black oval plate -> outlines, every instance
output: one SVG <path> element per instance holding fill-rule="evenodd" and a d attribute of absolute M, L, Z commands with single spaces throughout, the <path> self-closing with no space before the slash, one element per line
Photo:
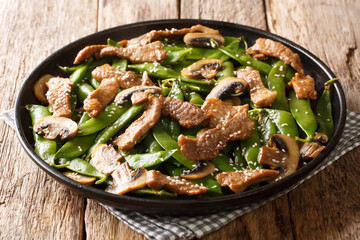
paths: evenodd
<path fill-rule="evenodd" d="M 56 65 L 70 66 L 78 51 L 88 45 L 106 43 L 107 38 L 118 40 L 129 39 L 153 30 L 189 27 L 196 24 L 201 24 L 219 30 L 222 35 L 238 37 L 243 34 L 251 46 L 257 38 L 262 37 L 269 38 L 284 44 L 300 55 L 306 72 L 316 79 L 316 90 L 321 93 L 323 89 L 323 83 L 335 76 L 325 64 L 315 56 L 303 48 L 288 40 L 265 31 L 250 27 L 231 23 L 206 20 L 164 20 L 143 22 L 116 27 L 87 36 L 72 43 L 55 52 L 34 69 L 25 81 L 18 95 L 15 108 L 16 129 L 21 143 L 33 161 L 51 176 L 77 193 L 117 208 L 137 211 L 145 213 L 180 215 L 192 215 L 239 208 L 245 205 L 263 200 L 290 188 L 310 174 L 329 154 L 338 142 L 345 124 L 346 114 L 346 106 L 344 94 L 341 86 L 338 82 L 333 85 L 333 112 L 336 129 L 333 137 L 323 152 L 316 158 L 293 174 L 277 182 L 238 194 L 202 200 L 157 200 L 111 194 L 98 189 L 80 184 L 62 175 L 59 171 L 48 166 L 34 151 L 34 140 L 32 135 L 30 114 L 25 108 L 26 104 L 38 103 L 33 94 L 32 87 L 37 79 L 44 74 L 63 75 Z"/>

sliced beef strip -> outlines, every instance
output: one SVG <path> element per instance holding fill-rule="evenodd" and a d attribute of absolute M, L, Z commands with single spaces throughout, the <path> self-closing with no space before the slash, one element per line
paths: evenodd
<path fill-rule="evenodd" d="M 70 118 L 72 113 L 71 112 L 70 94 L 72 86 L 72 81 L 71 83 L 70 79 L 66 78 L 54 77 L 56 78 L 52 78 L 47 82 L 46 83 L 47 88 L 48 86 L 48 90 L 46 94 L 47 99 L 53 111 L 53 116 L 60 117 L 65 117 Z"/>
<path fill-rule="evenodd" d="M 94 55 L 97 59 L 100 52 L 100 50 L 108 46 L 106 45 L 89 45 L 91 46 L 86 46 L 86 47 L 79 51 L 73 63 L 76 64 L 77 64 L 84 60 L 89 58 Z"/>
<path fill-rule="evenodd" d="M 219 125 L 223 125 L 230 119 L 234 117 L 237 113 L 242 111 L 243 108 L 249 109 L 246 105 L 240 106 L 233 106 L 217 98 L 211 98 L 207 100 L 206 99 L 201 108 L 202 110 L 210 115 L 209 122 L 209 124 L 210 128 L 214 128 L 218 126 Z"/>
<path fill-rule="evenodd" d="M 304 143 L 300 150 L 300 157 L 302 160 L 306 160 L 313 159 L 320 154 L 321 151 L 325 149 L 325 146 L 322 145 L 318 142 L 307 142 L 305 143 Z"/>
<path fill-rule="evenodd" d="M 104 174 L 111 174 L 116 168 L 120 166 L 121 162 L 119 161 L 124 158 L 116 151 L 112 145 L 100 144 L 93 150 L 91 158 L 91 164 L 100 172 Z"/>
<path fill-rule="evenodd" d="M 147 86 L 151 86 L 155 85 L 152 81 L 148 75 L 147 71 L 144 71 L 142 77 L 142 84 L 140 85 Z"/>
<path fill-rule="evenodd" d="M 239 69 L 236 73 L 237 77 L 246 81 L 250 90 L 250 97 L 252 102 L 258 107 L 266 107 L 270 106 L 274 102 L 277 95 L 277 91 L 271 91 L 265 87 L 261 79 L 260 73 L 256 70 L 255 70 L 250 67 L 246 67 L 245 69 Z"/>
<path fill-rule="evenodd" d="M 275 170 L 263 169 L 256 169 L 254 170 L 249 170 L 230 172 L 224 172 L 217 174 L 215 178 L 218 183 L 223 187 L 228 186 L 233 192 L 238 193 L 245 191 L 247 187 L 260 183 L 264 181 L 274 181 L 279 174 L 279 172 Z"/>
<path fill-rule="evenodd" d="M 102 80 L 100 85 L 99 88 L 92 92 L 84 101 L 84 109 L 88 112 L 90 116 L 94 118 L 97 117 L 106 105 L 111 102 L 111 101 L 117 94 L 120 87 L 120 82 L 115 78 L 109 78 Z"/>
<path fill-rule="evenodd" d="M 247 49 L 247 53 L 250 54 L 263 54 L 267 56 L 270 56 L 275 57 L 280 59 L 287 64 L 291 65 L 295 70 L 296 71 L 303 76 L 305 74 L 301 60 L 298 54 L 293 52 L 291 49 L 283 45 L 282 43 L 274 41 L 270 39 L 262 38 L 258 38 L 255 44 L 249 48 Z"/>
<path fill-rule="evenodd" d="M 174 193 L 181 195 L 197 195 L 205 193 L 208 189 L 208 188 L 193 183 L 184 179 L 181 179 L 177 177 L 171 177 L 161 173 L 160 171 L 159 171 L 152 170 L 147 172 L 147 177 L 146 182 L 147 186 L 156 191 L 160 190 L 164 188 Z"/>
<path fill-rule="evenodd" d="M 242 108 L 233 118 L 227 121 L 224 125 L 220 125 L 215 128 L 210 129 L 206 131 L 201 135 L 195 139 L 187 137 L 180 135 L 178 140 L 178 144 L 181 148 L 181 152 L 188 158 L 194 161 L 205 160 L 211 160 L 217 157 L 220 150 L 224 149 L 229 141 L 244 140 L 250 137 L 251 133 L 254 128 L 254 123 L 252 119 L 248 116 L 248 110 L 249 106 L 245 105 L 246 107 Z"/>
<path fill-rule="evenodd" d="M 210 117 L 209 116 L 209 115 L 195 105 L 188 102 L 183 101 L 179 99 L 170 97 L 166 97 L 164 101 L 162 107 L 162 114 L 165 116 L 169 116 L 174 119 L 178 121 L 180 125 L 184 127 L 189 128 L 196 126 L 200 124 Z"/>
<path fill-rule="evenodd" d="M 134 63 L 156 62 L 160 62 L 164 60 L 166 57 L 166 51 L 163 47 L 163 44 L 159 41 L 155 41 L 157 42 L 150 43 L 146 45 L 137 47 L 118 48 L 110 46 L 102 49 L 100 50 L 99 56 L 100 58 L 113 56 L 115 55 L 121 58 L 125 58 L 128 59 Z"/>
<path fill-rule="evenodd" d="M 123 71 L 119 69 L 113 67 L 108 64 L 103 65 L 96 68 L 92 71 L 92 77 L 98 81 L 100 81 L 100 82 L 104 79 L 111 78 L 115 78 L 119 83 L 121 88 L 128 88 L 142 85 L 142 81 L 136 76 L 136 74 L 131 71 Z"/>
<path fill-rule="evenodd" d="M 161 115 L 161 108 L 163 100 L 163 97 L 161 96 L 158 98 L 154 96 L 150 96 L 144 111 L 141 117 L 132 123 L 125 131 L 125 132 L 115 139 L 113 143 L 118 146 L 119 149 L 124 150 L 129 150 L 133 148 L 142 136 L 144 136 L 146 132 L 152 128 L 156 123 L 159 119 Z"/>
<path fill-rule="evenodd" d="M 301 76 L 298 72 L 295 75 L 288 84 L 289 86 L 293 88 L 298 98 L 305 98 L 316 99 L 317 97 L 317 92 L 315 89 L 315 82 L 313 78 L 309 75 L 305 76 Z"/>
<path fill-rule="evenodd" d="M 165 30 L 154 30 L 144 34 L 138 37 L 128 40 L 127 47 L 134 46 L 142 46 L 150 43 L 155 40 L 162 39 L 166 38 L 171 40 L 174 39 L 180 38 L 187 34 L 187 33 L 194 32 L 203 32 L 210 33 L 219 34 L 219 31 L 214 29 L 209 28 L 205 26 L 198 24 L 199 25 L 195 25 L 190 28 L 177 29 Z"/>

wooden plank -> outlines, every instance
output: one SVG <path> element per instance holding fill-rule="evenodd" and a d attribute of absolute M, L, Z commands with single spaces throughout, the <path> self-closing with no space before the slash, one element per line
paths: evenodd
<path fill-rule="evenodd" d="M 98 27 L 98 31 L 105 29 L 121 25 L 126 24 L 143 21 L 163 19 L 178 19 L 178 4 L 177 0 L 154 0 L 150 1 L 144 0 L 135 0 L 115 1 L 99 0 Z"/>
<path fill-rule="evenodd" d="M 131 1 L 133 0 L 111 1 L 99 0 L 98 23 L 98 30 L 101 30 L 119 25 L 148 20 L 178 18 L 178 2 L 175 0 L 157 0 L 151 1 L 143 0 Z M 85 228 L 88 239 L 146 239 L 140 234 L 128 227 L 109 213 L 94 201 L 88 199 L 88 202 L 85 213 Z"/>
<path fill-rule="evenodd" d="M 0 163 L 1 167 L 0 180 L 0 239 L 81 239 L 83 232 L 83 198 L 71 192 L 48 176 L 34 164 L 22 149 L 13 130 L 1 121 L 0 126 Z M 96 1 L 76 2 L 70 1 L 14 1 L 2 1 L 0 8 L 0 32 L 1 36 L 0 63 L 0 93 L 3 99 L 0 103 L 1 111 L 12 108 L 15 102 L 16 95 L 25 78 L 40 61 L 59 48 L 72 41 L 96 30 L 96 25 L 88 22 L 90 16 L 96 16 Z M 87 10 L 87 14 L 83 15 L 83 9 Z"/>
<path fill-rule="evenodd" d="M 360 61 L 360 52 L 358 48 L 360 41 L 359 20 L 357 16 L 360 10 L 360 1 L 288 1 L 280 3 L 279 1 L 267 0 L 266 5 L 269 29 L 274 32 L 295 41 L 308 49 L 323 60 L 334 72 L 340 79 L 346 95 L 348 107 L 355 110 L 360 111 L 359 101 L 360 77 L 359 65 Z M 289 195 L 291 215 L 294 226 L 294 235 L 296 239 L 358 239 L 360 235 L 359 221 L 360 211 L 360 186 L 358 181 L 360 170 L 358 159 L 360 152 L 359 148 L 348 154 L 316 176 L 312 178 L 293 191 Z"/>

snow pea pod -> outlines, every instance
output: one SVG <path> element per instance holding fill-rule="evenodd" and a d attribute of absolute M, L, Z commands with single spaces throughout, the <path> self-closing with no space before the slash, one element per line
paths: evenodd
<path fill-rule="evenodd" d="M 128 68 L 137 70 L 142 73 L 142 72 L 147 71 L 147 72 L 149 75 L 150 76 L 156 77 L 161 79 L 176 78 L 180 77 L 180 73 L 170 68 L 165 67 L 157 63 L 158 64 L 152 63 L 144 63 L 142 64 L 134 64 L 128 65 Z"/>
<path fill-rule="evenodd" d="M 247 163 L 245 158 L 244 157 L 242 153 L 242 150 L 240 141 L 236 141 L 235 143 L 234 141 L 233 149 L 234 163 L 238 166 L 242 168 L 240 169 L 245 169 L 247 167 Z"/>
<path fill-rule="evenodd" d="M 145 104 L 146 103 L 142 103 L 142 104 L 133 105 L 122 114 L 114 123 L 101 133 L 100 134 L 94 144 L 89 148 L 88 153 L 85 159 L 89 159 L 93 150 L 97 145 L 105 143 L 108 141 L 117 133 L 139 113 L 140 113 L 143 108 Z"/>
<path fill-rule="evenodd" d="M 238 170 L 242 170 L 242 168 L 238 165 L 234 163 L 232 159 L 231 159 L 226 155 L 222 153 L 218 153 L 220 154 L 210 163 L 213 163 L 220 172 L 232 172 Z"/>
<path fill-rule="evenodd" d="M 185 157 L 180 150 L 180 148 L 177 143 L 177 141 L 172 138 L 170 134 L 166 132 L 162 125 L 158 122 L 153 128 L 153 135 L 157 142 L 162 146 L 164 150 L 171 150 L 176 149 L 179 151 L 174 152 L 172 156 L 187 168 L 192 169 L 197 165 L 193 161 Z"/>
<path fill-rule="evenodd" d="M 159 122 L 166 131 L 170 134 L 173 139 L 177 140 L 180 134 L 180 125 L 174 120 L 168 117 L 162 117 L 159 121 Z"/>
<path fill-rule="evenodd" d="M 321 96 L 318 101 L 315 112 L 316 112 L 317 120 L 319 127 L 318 132 L 325 134 L 328 138 L 330 140 L 333 135 L 334 131 L 334 123 L 332 115 L 332 105 L 330 95 L 330 89 L 333 83 L 338 80 L 338 78 L 334 78 L 325 83 L 325 87 L 323 92 Z"/>
<path fill-rule="evenodd" d="M 260 114 L 259 112 L 258 125 L 258 129 L 260 136 L 260 141 L 261 141 L 263 145 L 267 145 L 272 135 L 276 134 L 277 132 L 277 128 L 276 126 L 269 117 L 267 113 L 265 112 L 261 112 Z"/>
<path fill-rule="evenodd" d="M 135 169 L 139 167 L 147 168 L 152 167 L 161 163 L 167 160 L 172 156 L 174 152 L 179 151 L 176 149 L 172 149 L 174 150 L 163 151 L 141 154 L 134 154 L 125 156 L 126 163 L 127 162 L 128 162 L 131 168 Z"/>
<path fill-rule="evenodd" d="M 289 111 L 289 107 L 287 97 L 286 98 L 285 85 L 284 79 L 287 71 L 287 66 L 284 62 L 280 60 L 273 67 L 269 73 L 269 74 L 266 80 L 266 85 L 270 90 L 278 92 L 276 97 L 275 100 L 271 106 L 271 108 L 280 110 Z"/>
<path fill-rule="evenodd" d="M 311 141 L 313 138 L 317 129 L 317 121 L 315 116 L 312 110 L 309 102 L 308 99 L 300 99 L 298 98 L 293 90 L 291 90 L 289 94 L 289 103 L 290 111 L 297 123 L 307 136 L 307 140 L 305 141 Z"/>
<path fill-rule="evenodd" d="M 186 96 L 187 101 L 200 107 L 201 107 L 204 102 L 204 100 L 199 93 L 195 92 L 192 92 L 188 93 L 187 91 Z"/>
<path fill-rule="evenodd" d="M 172 87 L 168 95 L 168 97 L 176 98 L 182 100 L 184 100 L 184 95 L 181 87 L 179 83 L 179 81 L 175 80 L 172 83 Z"/>
<path fill-rule="evenodd" d="M 251 137 L 243 141 L 240 142 L 243 153 L 243 155 L 250 169 L 262 168 L 262 164 L 261 166 L 257 161 L 258 154 L 262 145 L 260 141 L 260 138 L 259 133 L 257 129 L 257 123 L 255 120 L 255 128 L 252 132 Z"/>
<path fill-rule="evenodd" d="M 85 82 L 81 82 L 83 83 L 79 83 L 76 89 L 76 93 L 78 97 L 78 99 L 82 104 L 86 98 L 95 90 L 91 85 Z"/>
<path fill-rule="evenodd" d="M 184 88 L 185 90 L 189 89 L 193 91 L 204 92 L 208 93 L 213 89 L 214 85 L 212 83 L 211 85 L 207 84 L 203 84 L 195 83 L 180 81 L 180 86 Z"/>
<path fill-rule="evenodd" d="M 117 120 L 123 113 L 129 109 L 131 105 L 130 103 L 126 103 L 122 105 L 117 105 L 116 103 L 112 103 L 106 107 L 105 108 L 99 115 L 97 118 L 92 118 L 85 122 L 79 125 L 78 133 L 77 136 L 84 136 L 92 134 L 97 132 L 103 129 L 111 124 Z"/>
<path fill-rule="evenodd" d="M 103 174 L 96 170 L 96 168 L 88 162 L 87 161 L 80 158 L 69 159 L 65 158 L 60 158 L 59 161 L 60 164 L 68 164 L 68 166 L 66 166 L 66 168 L 77 173 L 79 173 L 88 176 L 99 178 L 99 180 L 95 182 L 95 184 L 99 184 L 103 182 L 109 177 L 105 174 Z"/>
<path fill-rule="evenodd" d="M 40 157 L 48 164 L 53 167 L 60 168 L 64 166 L 54 164 L 54 159 L 57 147 L 57 145 L 56 140 L 48 140 L 43 137 L 43 136 L 36 134 L 33 130 L 33 134 L 35 143 L 35 151 L 39 157 Z M 32 121 L 32 125 L 34 126 L 36 122 L 37 122 L 43 118 L 49 116 L 51 116 L 51 114 L 48 109 L 48 108 L 41 105 L 30 104 L 25 107 L 29 110 Z"/>
<path fill-rule="evenodd" d="M 178 64 L 187 58 L 187 57 L 190 53 L 192 49 L 190 48 L 186 49 L 184 49 L 176 51 L 174 51 L 168 50 L 166 55 L 166 59 L 163 61 L 162 62 L 163 65 L 173 65 Z"/>
<path fill-rule="evenodd" d="M 75 86 L 83 79 L 86 72 L 90 63 L 93 61 L 93 58 L 89 58 L 84 65 L 77 69 L 71 74 L 69 78 L 73 84 L 73 86 Z"/>
<path fill-rule="evenodd" d="M 148 153 L 162 151 L 163 149 L 158 143 L 155 139 L 152 134 L 149 134 L 145 137 L 144 141 L 145 148 L 146 150 L 144 151 Z"/>
<path fill-rule="evenodd" d="M 228 61 L 224 62 L 223 63 L 222 70 L 219 71 L 216 76 L 217 76 L 217 80 L 219 81 L 225 78 L 230 77 L 234 77 L 234 66 L 232 62 Z"/>
<path fill-rule="evenodd" d="M 175 197 L 179 196 L 177 194 L 168 192 L 164 190 L 156 191 L 148 188 L 144 188 L 142 189 L 138 189 L 131 191 L 131 194 L 138 195 L 152 195 L 162 197 Z"/>
<path fill-rule="evenodd" d="M 79 125 L 85 122 L 91 118 L 89 114 L 86 112 L 84 112 L 81 117 L 78 123 L 78 125 Z"/>
<path fill-rule="evenodd" d="M 128 64 L 127 59 L 117 58 L 113 58 L 112 65 L 112 67 L 119 69 L 123 71 L 126 71 L 127 67 Z"/>
<path fill-rule="evenodd" d="M 55 155 L 56 157 L 67 158 L 74 158 L 79 156 L 83 154 L 88 150 L 95 140 L 97 134 L 96 133 L 84 136 L 76 136 L 68 141 L 59 149 Z"/>

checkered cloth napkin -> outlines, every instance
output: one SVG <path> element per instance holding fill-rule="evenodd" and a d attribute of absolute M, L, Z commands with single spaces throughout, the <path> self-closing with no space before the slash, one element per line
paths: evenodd
<path fill-rule="evenodd" d="M 287 193 L 337 160 L 346 153 L 352 150 L 360 145 L 360 113 L 349 110 L 347 110 L 347 118 L 346 123 L 342 137 L 336 147 L 320 166 L 312 171 L 309 175 L 294 186 L 276 195 L 258 202 L 250 204 L 237 210 L 225 211 L 212 214 L 192 217 L 183 216 L 177 217 L 166 216 L 148 215 L 136 212 L 117 209 L 103 204 L 100 204 L 112 214 L 131 228 L 136 231 L 144 235 L 149 239 L 163 240 L 168 239 L 178 240 L 179 239 L 187 239 L 200 238 L 224 226 L 238 217 L 250 212 L 263 205 Z M 10 110 L 1 114 L 0 116 L 10 127 L 14 128 L 14 111 Z"/>

